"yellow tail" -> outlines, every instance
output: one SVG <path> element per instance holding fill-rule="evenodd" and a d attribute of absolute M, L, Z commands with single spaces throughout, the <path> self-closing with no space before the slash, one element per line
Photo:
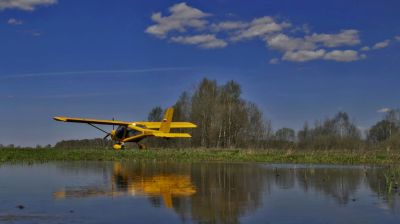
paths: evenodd
<path fill-rule="evenodd" d="M 170 132 L 171 124 L 173 116 L 173 111 L 174 111 L 172 107 L 171 107 L 167 109 L 164 115 L 164 117 L 162 121 L 161 120 L 161 125 L 159 131 L 166 133 L 168 133 Z"/>

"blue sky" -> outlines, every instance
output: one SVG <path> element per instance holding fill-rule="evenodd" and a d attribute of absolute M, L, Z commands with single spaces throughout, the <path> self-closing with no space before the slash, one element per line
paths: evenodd
<path fill-rule="evenodd" d="M 144 120 L 152 107 L 158 105 L 165 107 L 173 104 L 182 91 L 189 90 L 204 77 L 215 79 L 222 83 L 233 78 L 243 85 L 243 97 L 257 103 L 264 112 L 266 119 L 271 119 L 275 130 L 284 126 L 299 129 L 306 120 L 312 124 L 315 119 L 323 119 L 339 111 L 347 111 L 361 128 L 368 128 L 384 115 L 378 111 L 390 108 L 399 108 L 400 58 L 400 26 L 399 1 L 292 1 L 288 0 L 270 1 L 174 1 L 84 0 L 0 0 L 0 40 L 2 44 L 0 52 L 0 144 L 32 145 L 54 143 L 60 140 L 98 137 L 102 134 L 86 125 L 57 123 L 50 118 L 57 115 L 90 117 L 102 119 L 115 117 L 126 120 Z"/>

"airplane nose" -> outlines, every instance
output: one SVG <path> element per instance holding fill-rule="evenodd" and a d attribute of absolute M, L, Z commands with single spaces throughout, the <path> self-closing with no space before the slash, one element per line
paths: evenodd
<path fill-rule="evenodd" d="M 110 134 L 111 134 L 111 136 L 112 140 L 116 140 L 116 135 L 115 137 L 116 133 L 116 130 L 112 130 Z"/>

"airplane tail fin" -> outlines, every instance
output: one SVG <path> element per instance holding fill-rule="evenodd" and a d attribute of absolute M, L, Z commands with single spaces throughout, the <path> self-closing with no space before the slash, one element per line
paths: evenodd
<path fill-rule="evenodd" d="M 168 133 L 170 132 L 171 124 L 173 116 L 173 108 L 171 107 L 167 109 L 165 113 L 162 122 L 161 120 L 161 125 L 159 131 L 166 133 Z"/>

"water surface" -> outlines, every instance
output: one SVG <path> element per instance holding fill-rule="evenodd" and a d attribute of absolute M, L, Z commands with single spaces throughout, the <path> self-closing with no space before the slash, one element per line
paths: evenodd
<path fill-rule="evenodd" d="M 200 223 L 359 223 L 400 223 L 400 197 L 396 181 L 400 170 L 395 168 L 351 166 L 297 165 L 272 165 L 244 163 L 180 163 L 144 161 L 134 162 L 59 162 L 31 165 L 1 165 L 0 170 L 0 223 Z"/>

